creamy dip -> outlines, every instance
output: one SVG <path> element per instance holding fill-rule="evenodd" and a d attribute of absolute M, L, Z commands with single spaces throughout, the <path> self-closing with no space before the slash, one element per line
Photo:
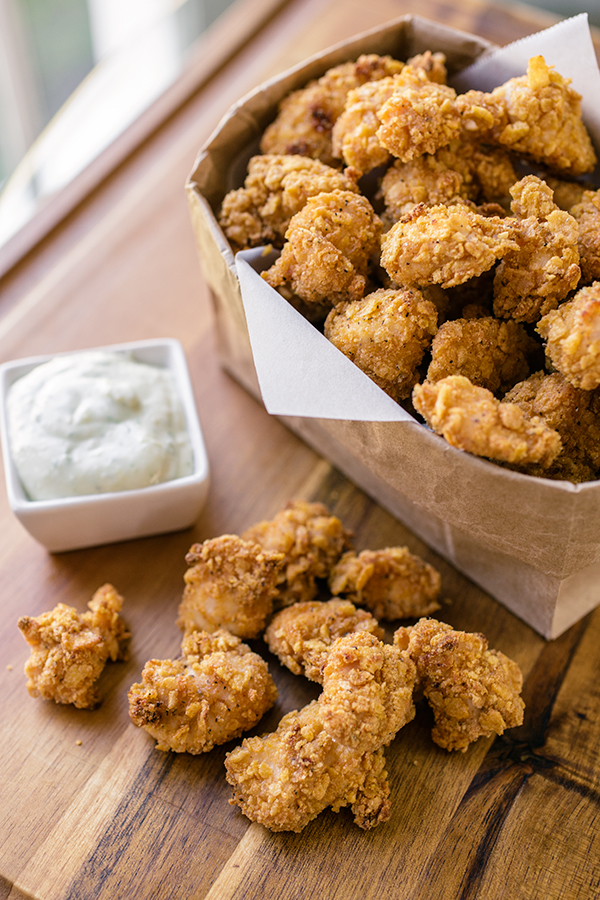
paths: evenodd
<path fill-rule="evenodd" d="M 35 368 L 12 385 L 7 400 L 8 426 L 12 455 L 23 486 L 30 499 L 41 500 L 142 488 L 189 474 L 193 471 L 193 453 L 173 374 L 168 370 L 136 361 L 133 357 L 106 351 L 88 351 L 53 359 Z"/>

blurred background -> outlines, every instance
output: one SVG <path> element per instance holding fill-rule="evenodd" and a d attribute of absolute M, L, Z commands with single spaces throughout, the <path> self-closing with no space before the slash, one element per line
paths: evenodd
<path fill-rule="evenodd" d="M 0 0 L 0 246 L 27 221 L 43 201 L 71 180 L 169 86 L 185 68 L 186 57 L 197 40 L 235 0 Z M 600 26 L 600 0 L 585 3 L 574 0 L 531 0 L 531 4 L 564 17 L 587 11 L 591 25 Z"/>

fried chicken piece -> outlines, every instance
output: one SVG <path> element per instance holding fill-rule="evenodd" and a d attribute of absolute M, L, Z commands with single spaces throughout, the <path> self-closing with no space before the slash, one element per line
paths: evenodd
<path fill-rule="evenodd" d="M 265 661 L 238 638 L 227 631 L 220 629 L 212 633 L 196 631 L 185 636 L 182 642 L 182 657 L 175 659 L 149 660 L 144 667 L 141 682 L 132 685 L 128 693 L 130 719 L 135 725 L 144 729 L 156 740 L 158 750 L 197 754 L 210 751 L 214 747 L 237 737 L 254 726 L 277 700 L 277 690 Z"/>
<path fill-rule="evenodd" d="M 285 831 L 299 832 L 329 806 L 335 812 L 349 805 L 360 828 L 369 829 L 388 819 L 390 814 L 389 788 L 383 750 L 362 754 L 335 741 L 324 728 L 319 701 L 315 700 L 299 711 L 295 710 L 284 716 L 275 732 L 259 737 L 246 738 L 239 747 L 227 754 L 225 762 L 226 776 L 234 791 L 234 796 L 230 803 L 238 806 L 250 820 L 258 822 L 274 832 Z"/>
<path fill-rule="evenodd" d="M 435 743 L 444 749 L 466 751 L 470 744 L 480 738 L 503 734 L 506 729 L 522 724 L 524 704 L 521 698 L 522 676 L 518 665 L 500 651 L 488 650 L 488 642 L 483 635 L 453 630 L 449 624 L 423 618 L 415 626 L 399 628 L 394 637 L 395 646 L 407 651 L 416 664 L 418 681 L 433 712 L 435 721 L 432 737 Z"/>
<path fill-rule="evenodd" d="M 546 353 L 553 365 L 573 386 L 591 391 L 600 385 L 600 281 L 594 284 L 581 288 L 570 301 L 563 303 L 559 308 L 548 313 L 538 322 L 536 329 L 546 342 Z"/>
<path fill-rule="evenodd" d="M 379 253 L 381 223 L 366 197 L 348 191 L 336 190 L 309 198 L 302 210 L 292 217 L 286 235 L 286 242 L 279 258 L 271 268 L 261 275 L 274 289 L 285 284 L 306 303 L 330 307 L 340 302 L 359 299 L 364 294 L 371 258 Z"/>
<path fill-rule="evenodd" d="M 321 78 L 312 81 L 304 88 L 294 91 L 281 101 L 276 119 L 266 129 L 261 140 L 260 151 L 264 154 L 297 154 L 318 159 L 329 165 L 335 165 L 331 143 L 331 131 L 337 119 L 344 109 L 348 92 L 362 84 L 395 74 L 403 69 L 405 64 L 390 57 L 391 56 L 361 55 L 356 62 L 347 62 L 328 70 Z"/>
<path fill-rule="evenodd" d="M 594 191 L 584 191 L 579 202 L 570 209 L 570 213 L 576 220 L 578 227 L 578 247 L 580 258 L 581 277 L 580 286 L 588 285 L 600 279 L 600 190 Z"/>
<path fill-rule="evenodd" d="M 398 285 L 426 285 L 431 282 L 446 287 L 458 285 L 489 270 L 496 261 L 510 251 L 518 249 L 512 220 L 496 216 L 488 217 L 480 215 L 461 203 L 453 206 L 438 205 L 430 207 L 420 204 L 400 219 L 382 238 L 381 265 Z"/>
<path fill-rule="evenodd" d="M 396 400 L 408 398 L 418 378 L 417 369 L 437 330 L 437 308 L 416 289 L 394 290 L 379 289 L 360 300 L 337 305 L 328 315 L 324 328 L 325 336 L 380 387 Z"/>
<path fill-rule="evenodd" d="M 504 393 L 529 374 L 528 356 L 534 348 L 535 342 L 527 333 L 523 326 L 513 321 L 502 321 L 490 316 L 472 318 L 460 318 L 443 323 L 433 341 L 431 348 L 431 361 L 427 371 L 427 381 L 436 382 L 450 375 L 463 375 L 476 385 L 486 388 L 493 393 Z"/>
<path fill-rule="evenodd" d="M 284 560 L 282 554 L 262 548 L 258 543 L 243 539 L 235 535 L 224 535 L 192 546 L 185 558 L 188 568 L 184 575 L 185 587 L 179 609 L 178 626 L 187 633 L 196 630 L 211 632 L 224 628 L 240 638 L 252 638 L 261 633 L 272 611 L 274 598 L 277 593 L 277 583 Z"/>
<path fill-rule="evenodd" d="M 407 547 L 391 547 L 378 550 L 364 550 L 357 554 L 352 551 L 345 553 L 332 569 L 329 578 L 329 587 L 333 595 L 342 595 L 356 605 L 365 607 L 370 610 L 377 620 L 390 620 L 427 615 L 440 608 L 437 599 L 441 586 L 441 577 L 436 569 L 416 555 L 411 553 Z"/>
<path fill-rule="evenodd" d="M 335 741 L 360 753 L 373 752 L 390 743 L 400 729 L 414 718 L 413 694 L 416 678 L 416 668 L 408 653 L 381 641 L 373 634 L 358 632 L 338 639 L 331 648 L 323 672 L 323 691 L 319 699 L 323 724 L 326 730 Z"/>
<path fill-rule="evenodd" d="M 569 213 L 558 209 L 553 199 L 553 190 L 543 181 L 532 174 L 518 181 L 510 190 L 513 199 L 511 207 L 519 225 L 515 233 L 519 249 L 507 252 L 497 267 L 494 282 L 494 314 L 499 317 L 511 317 L 517 321 L 533 322 L 557 306 L 578 283 L 580 276 L 578 241 L 579 231 L 576 220 Z"/>
<path fill-rule="evenodd" d="M 378 167 L 386 165 L 390 159 L 390 153 L 380 142 L 377 135 L 381 122 L 378 116 L 378 112 L 386 101 L 390 98 L 397 88 L 401 74 L 365 84 L 349 92 L 344 110 L 338 118 L 332 132 L 332 147 L 334 156 L 343 159 L 345 164 L 354 168 L 363 174 L 367 173 Z"/>
<path fill-rule="evenodd" d="M 456 105 L 462 116 L 463 128 L 470 134 L 479 133 L 484 139 L 499 143 L 518 155 L 522 155 L 555 171 L 575 175 L 593 171 L 597 161 L 590 138 L 581 117 L 581 97 L 570 85 L 570 81 L 546 65 L 543 56 L 536 56 L 530 59 L 526 75 L 511 79 L 488 94 L 472 90 L 457 98 Z"/>
<path fill-rule="evenodd" d="M 23 616 L 18 621 L 18 626 L 32 652 L 25 665 L 25 673 L 28 677 L 27 688 L 30 695 L 63 704 L 72 704 L 76 707 L 86 709 L 96 707 L 99 702 L 97 683 L 107 661 L 124 660 L 130 634 L 123 620 L 119 614 L 124 601 L 112 585 L 106 584 L 97 590 L 88 605 L 90 610 L 80 615 L 75 608 L 60 603 L 51 611 L 36 617 Z"/>
<path fill-rule="evenodd" d="M 572 207 L 580 203 L 586 189 L 594 190 L 591 186 L 587 187 L 581 183 L 557 178 L 553 176 L 541 176 L 552 189 L 554 202 L 561 209 L 572 213 Z"/>
<path fill-rule="evenodd" d="M 545 468 L 551 464 L 559 454 L 562 445 L 558 433 L 547 425 L 538 417 L 526 418 L 521 408 L 514 404 L 498 401 L 488 389 L 473 385 L 466 377 L 458 375 L 447 377 L 435 383 L 425 382 L 414 387 L 413 402 L 416 409 L 435 432 L 441 435 L 454 447 L 488 459 L 523 465 L 535 462 Z"/>
<path fill-rule="evenodd" d="M 341 172 L 314 159 L 297 155 L 266 155 L 253 157 L 248 163 L 248 173 L 243 187 L 229 192 L 223 200 L 219 218 L 219 222 L 226 236 L 235 248 L 244 248 L 270 244 L 281 247 L 291 218 L 303 208 L 308 198 L 320 193 L 341 190 L 358 193 L 356 182 L 357 173 Z"/>
<path fill-rule="evenodd" d="M 505 397 L 505 401 L 519 405 L 528 418 L 538 416 L 550 427 L 557 431 L 561 438 L 563 449 L 551 467 L 543 473 L 544 477 L 580 482 L 594 479 L 600 467 L 600 390 L 589 391 L 573 386 L 558 372 L 549 374 L 539 371 L 515 386 Z M 529 474 L 539 474 L 534 470 L 528 470 Z"/>
<path fill-rule="evenodd" d="M 333 599 L 328 601 L 310 601 L 293 604 L 276 613 L 264 634 L 264 638 L 269 648 L 287 668 L 297 675 L 303 674 L 310 680 L 321 683 L 323 667 L 333 642 L 346 634 L 361 631 L 366 631 L 382 639 L 384 634 L 376 619 L 365 610 L 356 608 L 348 599 Z"/>
<path fill-rule="evenodd" d="M 342 524 L 338 517 L 332 516 L 326 506 L 320 503 L 312 503 L 300 500 L 291 502 L 271 520 L 259 522 L 244 532 L 243 538 L 260 545 L 265 552 L 283 556 L 283 561 L 277 572 L 277 592 L 275 602 L 276 609 L 297 602 L 313 600 L 318 592 L 317 579 L 326 579 L 331 568 L 344 552 L 352 546 L 352 534 Z"/>
<path fill-rule="evenodd" d="M 386 165 L 390 158 L 390 153 L 379 140 L 378 133 L 381 123 L 378 112 L 392 95 L 409 88 L 417 90 L 424 84 L 444 85 L 446 79 L 445 56 L 441 54 L 432 54 L 428 52 L 418 57 L 413 57 L 400 72 L 374 82 L 366 83 L 348 93 L 344 110 L 338 118 L 333 128 L 332 135 L 333 154 L 362 173 L 367 173 L 380 166 Z"/>
<path fill-rule="evenodd" d="M 422 79 L 419 84 L 410 85 L 394 92 L 378 110 L 377 114 L 381 124 L 377 132 L 377 139 L 392 155 L 405 162 L 426 153 L 432 154 L 458 137 L 461 131 L 461 116 L 455 105 L 456 93 L 451 87 Z"/>

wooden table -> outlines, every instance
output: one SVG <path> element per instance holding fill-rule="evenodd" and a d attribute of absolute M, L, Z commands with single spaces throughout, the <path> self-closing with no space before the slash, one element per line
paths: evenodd
<path fill-rule="evenodd" d="M 212 469 L 209 500 L 193 531 L 51 556 L 15 520 L 0 489 L 0 543 L 2 748 L 0 756 L 0 899 L 199 898 L 362 900 L 366 898 L 493 900 L 523 898 L 586 900 L 600 896 L 598 817 L 600 802 L 600 609 L 549 644 L 449 566 L 274 419 L 219 368 L 208 290 L 200 274 L 183 188 L 196 153 L 229 105 L 260 81 L 336 41 L 410 11 L 506 44 L 554 21 L 523 7 L 495 6 L 475 0 L 421 0 L 418 10 L 403 0 L 247 0 L 234 8 L 199 51 L 185 76 L 137 124 L 0 252 L 0 360 L 165 335 L 182 340 L 189 362 Z M 185 552 L 193 542 L 242 529 L 275 513 L 291 496 L 323 501 L 353 530 L 359 548 L 406 544 L 438 567 L 443 577 L 444 618 L 460 629 L 483 631 L 493 645 L 518 661 L 525 675 L 525 724 L 497 741 L 481 740 L 466 753 L 447 754 L 431 743 L 427 710 L 401 732 L 387 752 L 393 802 L 392 820 L 367 834 L 354 826 L 348 812 L 324 813 L 300 834 L 271 834 L 230 806 L 222 761 L 231 744 L 199 757 L 157 752 L 153 741 L 129 722 L 126 694 L 148 658 L 177 656 L 180 634 L 174 622 L 181 594 Z M 126 598 L 125 615 L 133 633 L 130 661 L 108 666 L 100 684 L 104 700 L 99 710 L 82 711 L 29 698 L 22 669 L 29 652 L 15 625 L 20 614 L 37 615 L 62 601 L 83 611 L 95 588 L 110 580 Z M 280 701 L 257 730 L 272 730 L 281 714 L 316 697 L 316 687 L 272 664 Z"/>

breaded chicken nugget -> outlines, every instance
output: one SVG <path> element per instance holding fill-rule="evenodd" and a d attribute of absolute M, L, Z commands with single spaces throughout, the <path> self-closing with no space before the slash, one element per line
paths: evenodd
<path fill-rule="evenodd" d="M 580 256 L 581 279 L 578 286 L 588 285 L 600 279 L 600 190 L 583 192 L 579 202 L 572 206 L 569 211 L 576 221 L 579 229 L 578 240 L 578 248 Z"/>
<path fill-rule="evenodd" d="M 283 556 L 283 561 L 278 569 L 275 608 L 287 606 L 293 603 L 313 600 L 318 592 L 317 579 L 326 579 L 331 568 L 344 552 L 352 547 L 352 533 L 343 526 L 339 518 L 331 515 L 325 505 L 299 500 L 291 502 L 271 520 L 262 521 L 245 531 L 242 537 L 261 546 L 265 552 Z"/>
<path fill-rule="evenodd" d="M 553 190 L 544 182 L 532 174 L 517 182 L 510 190 L 513 199 L 511 207 L 517 222 L 516 237 L 518 249 L 508 251 L 499 263 L 494 280 L 494 314 L 499 317 L 510 317 L 518 321 L 533 322 L 559 304 L 578 283 L 580 276 L 578 241 L 579 229 L 573 216 L 557 207 L 553 200 Z"/>
<path fill-rule="evenodd" d="M 329 588 L 334 595 L 342 595 L 356 605 L 367 607 L 378 620 L 391 620 L 428 615 L 439 608 L 437 600 L 441 586 L 441 577 L 435 568 L 404 547 L 391 547 L 377 550 L 364 550 L 357 554 L 352 551 L 345 553 L 332 569 L 329 578 Z"/>
<path fill-rule="evenodd" d="M 311 158 L 295 155 L 265 155 L 253 157 L 248 164 L 248 173 L 243 187 L 229 192 L 223 200 L 219 218 L 219 222 L 225 234 L 235 249 L 271 244 L 281 248 L 291 218 L 303 208 L 308 198 L 323 192 L 342 190 L 358 193 L 356 178 L 348 170 L 343 173 Z"/>
<path fill-rule="evenodd" d="M 310 601 L 292 604 L 275 614 L 264 634 L 264 638 L 269 648 L 293 674 L 303 674 L 310 680 L 321 683 L 322 679 L 322 670 L 333 642 L 346 634 L 361 631 L 366 631 L 382 639 L 384 634 L 376 619 L 365 610 L 357 609 L 349 600 L 333 599 L 329 601 Z"/>
<path fill-rule="evenodd" d="M 413 692 L 416 679 L 416 668 L 408 653 L 381 641 L 373 634 L 360 632 L 339 638 L 331 647 L 323 672 L 323 691 L 319 699 L 324 727 L 334 740 L 361 753 L 369 751 L 373 752 L 390 743 L 400 729 L 414 718 Z"/>
<path fill-rule="evenodd" d="M 399 628 L 393 637 L 397 647 L 407 651 L 416 664 L 418 681 L 434 714 L 435 724 L 432 734 L 433 741 L 444 749 L 465 751 L 477 738 L 503 734 L 506 729 L 522 724 L 524 704 L 521 698 L 522 676 L 518 665 L 499 651 L 488 649 L 488 642 L 483 635 L 453 630 L 450 625 L 431 619 L 421 619 L 415 626 Z"/>
<path fill-rule="evenodd" d="M 418 85 L 410 85 L 394 92 L 379 109 L 377 114 L 381 124 L 377 132 L 378 141 L 395 157 L 405 162 L 426 153 L 434 153 L 458 137 L 461 131 L 461 116 L 456 106 L 456 93 L 450 86 L 433 83 L 424 78 Z"/>
<path fill-rule="evenodd" d="M 157 750 L 197 754 L 210 751 L 214 747 L 237 737 L 254 726 L 277 699 L 277 689 L 269 673 L 267 663 L 236 637 L 223 629 L 211 633 L 196 631 L 184 637 L 182 644 L 182 655 L 179 659 L 149 660 L 143 669 L 141 683 L 133 684 L 128 693 L 131 722 L 147 731 L 157 742 Z"/>
<path fill-rule="evenodd" d="M 381 229 L 381 222 L 366 197 L 349 191 L 336 190 L 309 198 L 302 210 L 292 218 L 285 236 L 286 242 L 279 258 L 262 276 L 274 289 L 285 284 L 306 303 L 330 307 L 340 302 L 358 299 L 363 296 L 372 258 L 379 253 Z"/>
<path fill-rule="evenodd" d="M 25 673 L 28 677 L 27 688 L 30 695 L 63 704 L 72 704 L 78 708 L 92 708 L 99 703 L 97 682 L 108 660 L 122 660 L 126 658 L 126 648 L 130 634 L 123 620 L 119 614 L 124 601 L 111 584 L 106 584 L 97 590 L 88 605 L 89 611 L 79 615 L 76 609 L 60 603 L 51 611 L 36 617 L 23 616 L 18 621 L 18 627 L 33 651 L 25 666 Z"/>
<path fill-rule="evenodd" d="M 555 171 L 576 175 L 593 171 L 596 164 L 596 158 L 590 138 L 581 118 L 581 96 L 570 86 L 570 82 L 546 64 L 542 55 L 530 58 L 526 75 L 511 79 L 488 94 L 472 90 L 457 98 L 457 106 L 462 115 L 463 127 L 470 133 L 478 132 L 487 140 L 494 140 L 517 154 L 522 155 Z"/>
<path fill-rule="evenodd" d="M 380 387 L 396 400 L 408 398 L 418 378 L 417 369 L 437 330 L 438 309 L 416 289 L 394 290 L 379 289 L 360 300 L 339 304 L 329 313 L 324 326 L 325 336 L 348 357 Z"/>
<path fill-rule="evenodd" d="M 277 117 L 266 129 L 261 140 L 260 149 L 262 154 L 297 154 L 318 159 L 330 165 L 336 165 L 331 146 L 331 130 L 344 108 L 348 92 L 362 84 L 395 74 L 403 69 L 405 64 L 390 57 L 372 54 L 360 56 L 356 62 L 347 62 L 328 70 L 321 78 L 312 81 L 305 87 L 291 93 L 281 101 Z"/>
<path fill-rule="evenodd" d="M 545 468 L 555 460 L 562 447 L 558 433 L 549 427 L 538 417 L 526 418 L 521 408 L 517 405 L 498 401 L 489 390 L 473 385 L 465 376 L 449 376 L 435 383 L 425 382 L 414 387 L 413 394 L 413 405 L 434 431 L 441 435 L 453 446 L 485 458 L 521 465 L 535 463 Z"/>
<path fill-rule="evenodd" d="M 476 385 L 486 388 L 493 393 L 504 393 L 529 374 L 528 355 L 535 349 L 535 341 L 529 337 L 523 326 L 513 321 L 502 321 L 490 316 L 469 319 L 461 318 L 448 321 L 441 326 L 432 343 L 431 350 L 431 361 L 427 371 L 427 381 L 436 382 L 450 375 L 463 375 Z"/>
<path fill-rule="evenodd" d="M 572 299 L 546 315 L 538 322 L 536 329 L 546 342 L 546 352 L 553 365 L 574 386 L 591 391 L 600 385 L 600 282 L 595 282 L 591 285 L 581 288 Z"/>
<path fill-rule="evenodd" d="M 381 265 L 398 285 L 426 285 L 432 282 L 443 287 L 450 287 L 461 284 L 491 268 L 497 260 L 511 250 L 517 250 L 514 221 L 496 216 L 481 216 L 462 203 L 452 206 L 438 205 L 430 207 L 420 204 L 400 219 L 382 238 Z"/>
<path fill-rule="evenodd" d="M 504 400 L 518 405 L 528 418 L 538 416 L 550 427 L 557 431 L 560 436 L 563 449 L 550 468 L 542 473 L 529 470 L 530 474 L 542 474 L 547 477 L 581 482 L 594 479 L 600 467 L 600 390 L 587 391 L 572 385 L 558 372 L 547 374 L 539 371 L 513 387 Z"/>
<path fill-rule="evenodd" d="M 241 745 L 228 754 L 225 761 L 226 776 L 234 791 L 234 797 L 230 802 L 237 805 L 250 820 L 258 822 L 274 832 L 285 831 L 299 832 L 329 806 L 335 812 L 349 805 L 360 828 L 369 829 L 388 819 L 390 814 L 389 788 L 383 750 L 362 754 L 333 740 L 324 727 L 319 702 L 315 700 L 299 711 L 293 711 L 284 716 L 275 732 L 259 737 L 245 738 Z"/>
<path fill-rule="evenodd" d="M 212 632 L 218 629 L 225 629 L 241 638 L 251 638 L 259 635 L 272 611 L 274 598 L 277 593 L 277 581 L 283 561 L 282 555 L 264 549 L 257 543 L 242 539 L 235 535 L 223 535 L 191 547 L 185 558 L 188 568 L 184 575 L 185 587 L 179 609 L 178 626 L 187 633 L 196 630 Z"/>

